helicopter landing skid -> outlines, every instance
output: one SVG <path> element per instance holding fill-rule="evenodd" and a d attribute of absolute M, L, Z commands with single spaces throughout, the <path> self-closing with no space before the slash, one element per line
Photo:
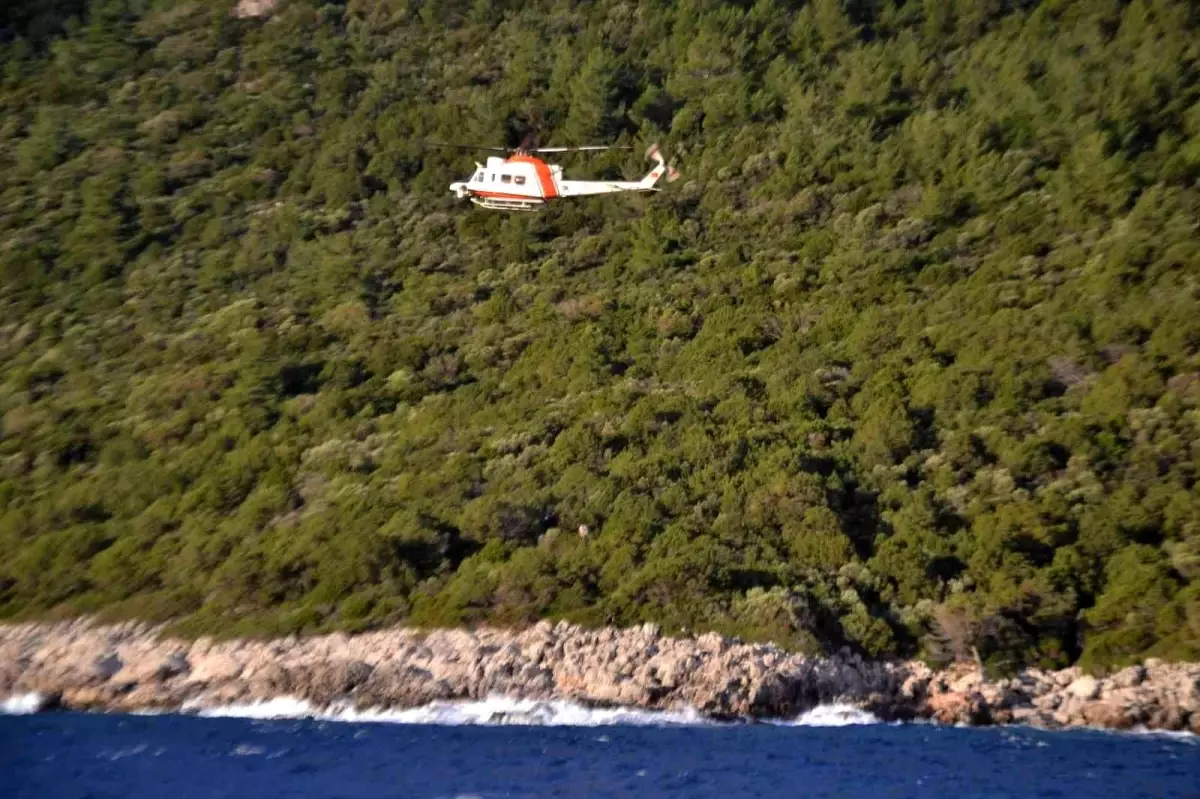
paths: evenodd
<path fill-rule="evenodd" d="M 531 199 L 527 200 L 487 197 L 473 197 L 469 199 L 474 203 L 484 208 L 498 210 L 523 211 L 531 211 L 538 210 L 546 204 L 540 199 Z"/>

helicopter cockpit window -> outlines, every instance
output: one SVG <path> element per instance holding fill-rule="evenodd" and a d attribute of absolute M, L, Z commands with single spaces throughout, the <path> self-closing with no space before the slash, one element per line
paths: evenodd
<path fill-rule="evenodd" d="M 482 182 L 484 179 L 484 174 L 483 170 L 478 170 L 473 177 L 472 180 L 478 182 Z"/>
<path fill-rule="evenodd" d="M 510 183 L 512 180 L 512 176 L 506 174 L 501 176 L 501 183 Z"/>
<path fill-rule="evenodd" d="M 514 176 L 514 182 L 519 185 L 524 185 L 526 180 L 525 176 Z"/>

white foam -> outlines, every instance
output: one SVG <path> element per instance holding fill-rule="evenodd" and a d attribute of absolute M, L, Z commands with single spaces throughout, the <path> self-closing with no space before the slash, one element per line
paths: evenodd
<path fill-rule="evenodd" d="M 0 715 L 26 715 L 36 713 L 43 709 L 46 701 L 44 695 L 34 692 L 10 696 L 0 700 Z"/>
<path fill-rule="evenodd" d="M 147 744 L 142 743 L 128 748 L 111 751 L 103 751 L 97 757 L 104 758 L 113 761 L 135 756 L 145 753 L 149 748 Z"/>
<path fill-rule="evenodd" d="M 1200 735 L 1186 730 L 1180 730 L 1176 731 L 1159 729 L 1150 729 L 1143 726 L 1138 726 L 1128 731 L 1127 734 L 1155 737 L 1185 742 L 1194 745 L 1200 744 Z"/>
<path fill-rule="evenodd" d="M 267 751 L 264 747 L 250 744 L 240 744 L 230 753 L 235 756 L 254 756 L 263 754 Z"/>
<path fill-rule="evenodd" d="M 285 719 L 308 718 L 332 721 L 454 726 L 471 725 L 573 726 L 584 727 L 615 725 L 637 726 L 700 725 L 712 723 L 692 708 L 679 711 L 651 711 L 629 708 L 592 708 L 566 701 L 543 701 L 494 697 L 476 701 L 443 701 L 405 710 L 374 709 L 357 709 L 349 705 L 333 705 L 324 709 L 315 708 L 305 700 L 292 697 L 281 697 L 267 701 L 219 706 L 205 706 L 194 703 L 185 704 L 181 710 L 205 717 L 230 717 L 256 719 Z"/>
<path fill-rule="evenodd" d="M 882 723 L 877 717 L 869 712 L 849 704 L 835 703 L 814 707 L 787 724 L 791 726 L 822 727 L 835 727 L 857 725 L 878 724 Z"/>
<path fill-rule="evenodd" d="M 292 719 L 315 718 L 322 715 L 305 700 L 291 697 L 279 697 L 268 700 L 248 703 L 235 703 L 217 706 L 209 706 L 190 700 L 181 705 L 181 711 L 207 717 L 220 717 L 267 720 L 272 719 Z"/>

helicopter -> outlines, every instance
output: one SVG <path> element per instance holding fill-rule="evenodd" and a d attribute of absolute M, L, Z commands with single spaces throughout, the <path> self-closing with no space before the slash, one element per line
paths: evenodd
<path fill-rule="evenodd" d="M 436 145 L 440 146 L 505 153 L 505 157 L 490 156 L 485 164 L 476 163 L 476 171 L 468 180 L 451 183 L 449 189 L 460 199 L 468 199 L 473 203 L 487 209 L 513 211 L 528 211 L 543 208 L 550 200 L 622 192 L 643 192 L 658 191 L 656 184 L 665 173 L 669 183 L 678 177 L 678 172 L 666 161 L 656 143 L 646 150 L 646 157 L 656 164 L 640 181 L 601 181 L 564 179 L 561 166 L 547 163 L 537 155 L 547 153 L 580 152 L 633 149 L 625 146 L 531 147 L 476 147 L 465 145 Z"/>

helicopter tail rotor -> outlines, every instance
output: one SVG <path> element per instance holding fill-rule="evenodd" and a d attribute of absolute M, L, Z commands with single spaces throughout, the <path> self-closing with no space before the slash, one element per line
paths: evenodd
<path fill-rule="evenodd" d="M 667 182 L 674 182 L 680 175 L 679 171 L 670 161 L 666 161 L 662 156 L 658 144 L 654 143 L 646 151 L 647 158 L 653 159 L 663 164 L 666 170 L 665 175 Z"/>
<path fill-rule="evenodd" d="M 641 181 L 642 187 L 646 189 L 652 189 L 659 179 L 665 174 L 668 182 L 672 182 L 678 178 L 679 174 L 678 170 L 665 159 L 657 143 L 654 143 L 646 151 L 646 157 L 657 162 L 655 167 Z"/>

